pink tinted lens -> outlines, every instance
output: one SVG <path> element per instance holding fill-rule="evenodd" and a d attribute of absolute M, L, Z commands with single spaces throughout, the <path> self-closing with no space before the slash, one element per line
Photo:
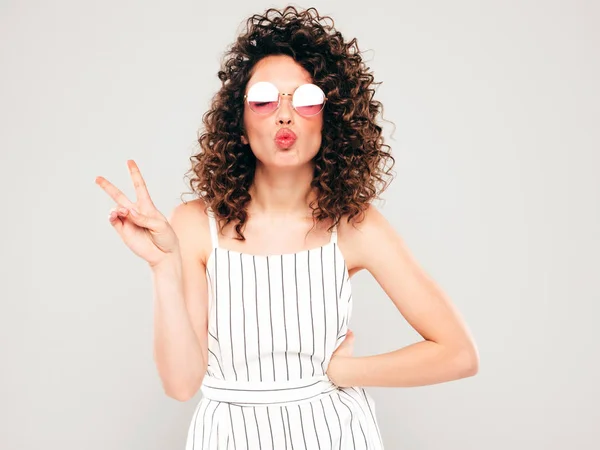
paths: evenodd
<path fill-rule="evenodd" d="M 278 105 L 278 101 L 248 101 L 249 105 L 252 110 L 258 113 L 262 114 L 266 114 L 275 110 Z"/>
<path fill-rule="evenodd" d="M 306 115 L 313 115 L 318 114 L 321 110 L 323 106 L 323 105 L 322 101 L 320 104 L 312 105 L 307 105 L 295 107 L 299 114 Z"/>

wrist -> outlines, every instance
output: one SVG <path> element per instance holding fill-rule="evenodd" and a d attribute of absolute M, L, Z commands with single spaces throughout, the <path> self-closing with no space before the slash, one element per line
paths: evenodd
<path fill-rule="evenodd" d="M 352 385 L 349 383 L 350 377 L 350 368 L 352 360 L 356 358 L 346 356 L 334 356 L 331 360 L 328 367 L 327 374 L 329 378 L 336 386 L 341 387 L 349 387 Z"/>
<path fill-rule="evenodd" d="M 149 264 L 151 269 L 154 274 L 167 273 L 180 273 L 182 265 L 181 257 L 179 251 L 170 253 L 158 262 L 154 264 Z"/>

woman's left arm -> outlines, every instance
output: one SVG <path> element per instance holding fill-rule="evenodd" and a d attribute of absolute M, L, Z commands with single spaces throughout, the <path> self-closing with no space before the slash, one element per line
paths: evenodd
<path fill-rule="evenodd" d="M 478 372 L 479 360 L 478 351 L 467 327 L 453 303 L 412 257 L 403 240 L 380 212 L 372 204 L 365 213 L 365 219 L 351 232 L 356 252 L 356 258 L 374 277 L 410 325 L 422 336 L 424 340 L 388 353 L 364 357 L 344 356 L 333 356 L 329 365 L 328 374 L 334 383 L 341 387 L 360 386 L 376 386 L 403 387 L 429 385 L 473 376 Z"/>

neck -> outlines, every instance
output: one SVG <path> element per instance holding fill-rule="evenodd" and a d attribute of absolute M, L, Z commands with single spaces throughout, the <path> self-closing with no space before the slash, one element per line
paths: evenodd
<path fill-rule="evenodd" d="M 256 167 L 253 183 L 249 190 L 251 197 L 251 201 L 248 208 L 250 214 L 266 216 L 272 218 L 313 217 L 309 205 L 316 197 L 315 191 L 310 185 L 313 178 L 313 165 L 308 165 L 296 171 L 270 170 L 261 165 Z"/>

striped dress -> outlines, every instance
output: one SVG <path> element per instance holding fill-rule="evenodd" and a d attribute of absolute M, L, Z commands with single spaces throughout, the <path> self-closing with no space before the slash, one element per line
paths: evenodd
<path fill-rule="evenodd" d="M 215 449 L 232 450 L 383 449 L 372 397 L 361 387 L 342 388 L 333 384 L 325 373 L 333 351 L 344 341 L 352 309 L 351 287 L 346 264 L 337 244 L 337 231 L 333 231 L 330 242 L 320 247 L 293 253 L 270 255 L 253 255 L 219 247 L 216 221 L 213 212 L 208 209 L 213 249 L 206 266 L 209 293 L 208 366 L 201 390 L 202 396 L 193 414 L 187 437 L 186 450 Z"/>

